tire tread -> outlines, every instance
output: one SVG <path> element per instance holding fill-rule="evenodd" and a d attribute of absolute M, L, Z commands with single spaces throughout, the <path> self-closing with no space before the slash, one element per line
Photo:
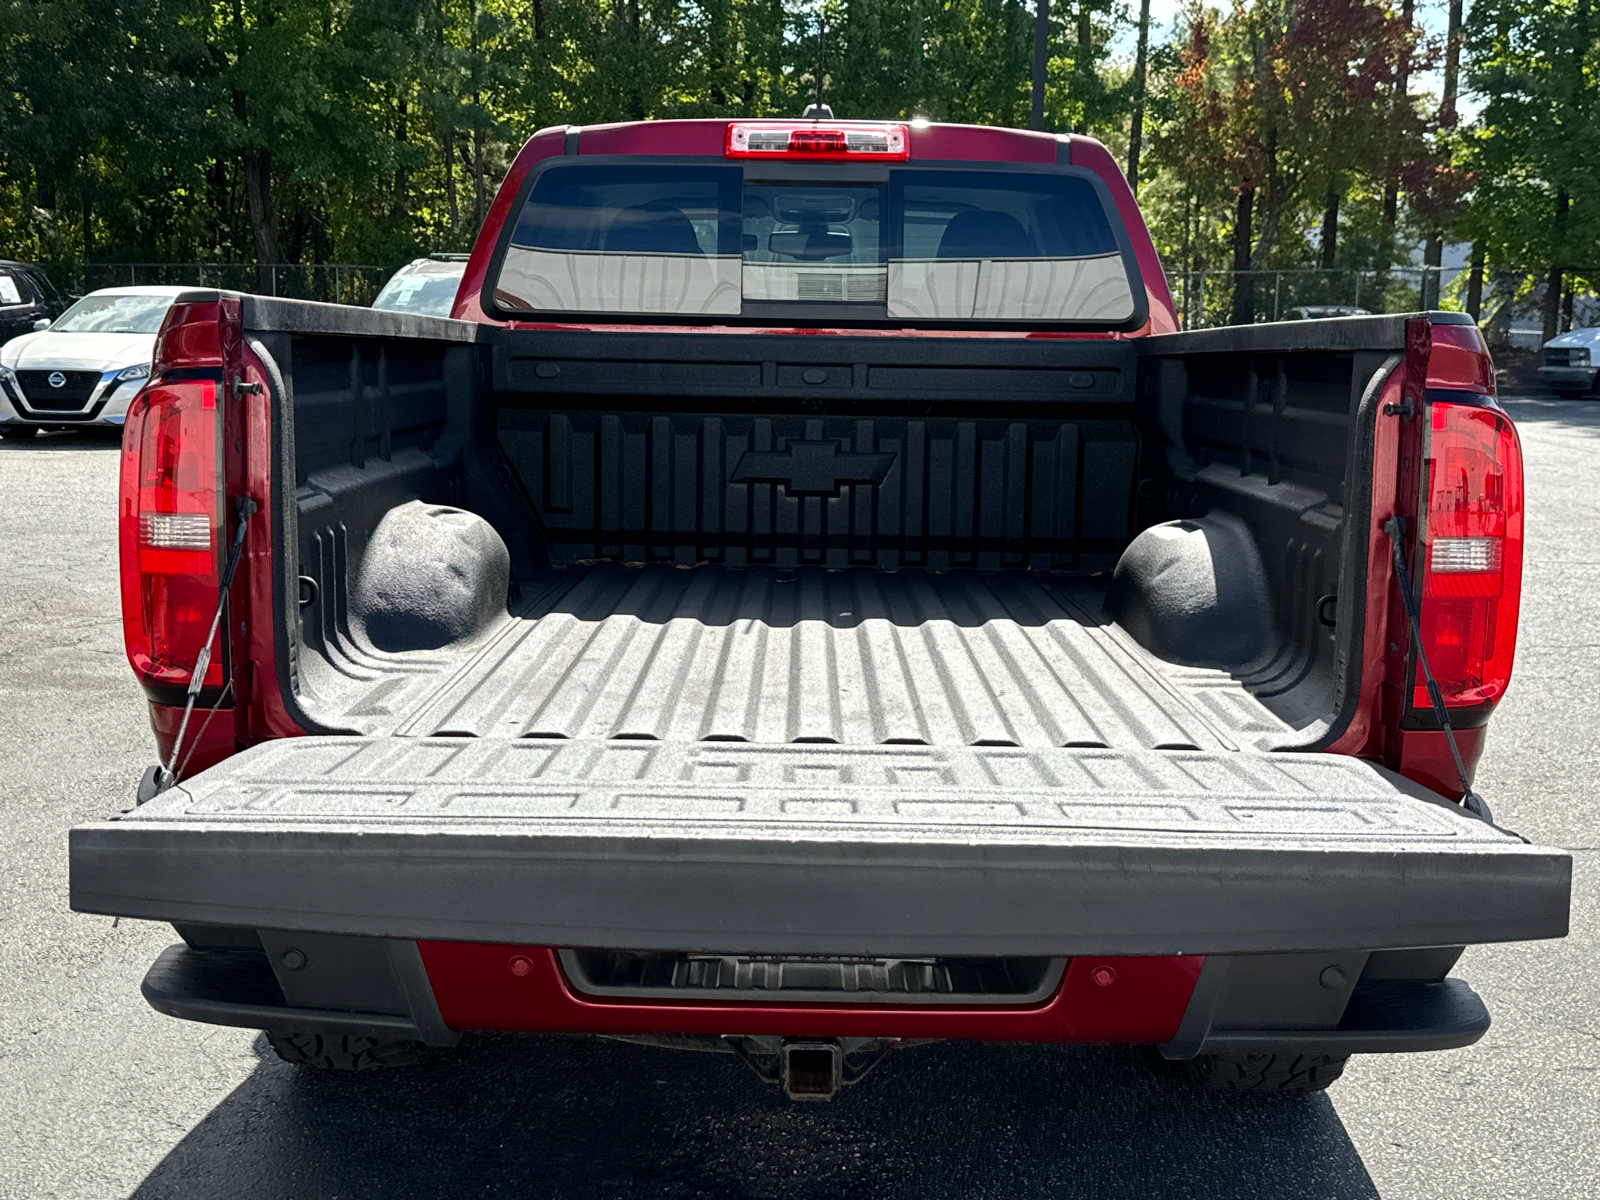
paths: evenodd
<path fill-rule="evenodd" d="M 1191 1072 L 1209 1088 L 1224 1092 L 1285 1095 L 1302 1094 L 1325 1090 L 1341 1076 L 1349 1056 L 1287 1053 L 1248 1053 L 1244 1054 L 1208 1054 L 1199 1056 L 1191 1064 Z"/>
<path fill-rule="evenodd" d="M 357 1035 L 340 1035 L 293 1031 L 268 1031 L 265 1036 L 278 1057 L 288 1063 L 325 1070 L 357 1071 L 406 1066 L 421 1061 L 425 1048 L 422 1043 L 408 1040 L 389 1040 Z"/>

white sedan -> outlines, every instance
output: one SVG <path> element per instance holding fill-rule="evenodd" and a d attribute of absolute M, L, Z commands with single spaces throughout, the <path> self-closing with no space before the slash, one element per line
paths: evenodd
<path fill-rule="evenodd" d="M 125 423 L 127 406 L 149 377 L 156 335 L 175 296 L 193 288 L 149 286 L 101 289 L 82 298 L 45 330 L 16 337 L 0 347 L 0 438 L 31 437 L 41 429 L 86 426 L 117 427 Z"/>

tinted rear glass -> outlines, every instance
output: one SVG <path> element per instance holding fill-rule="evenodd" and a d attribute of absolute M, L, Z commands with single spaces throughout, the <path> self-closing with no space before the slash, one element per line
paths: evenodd
<path fill-rule="evenodd" d="M 33 284 L 37 293 L 42 297 L 52 302 L 59 302 L 60 297 L 58 292 L 46 274 L 38 268 L 23 272 Z"/>
<path fill-rule="evenodd" d="M 579 311 L 612 313 L 739 314 L 740 306 L 738 258 L 740 170 L 726 167 L 654 167 L 589 165 L 552 169 L 540 176 L 513 231 L 495 295 L 501 306 L 529 311 Z"/>
<path fill-rule="evenodd" d="M 741 166 L 574 164 L 551 167 L 538 178 L 510 236 L 494 294 L 501 308 L 539 313 L 600 313 L 761 317 L 808 316 L 929 322 L 1034 321 L 1117 326 L 1135 314 L 1134 286 L 1100 195 L 1085 177 L 1063 173 L 910 168 L 888 171 L 881 182 L 746 179 Z"/>

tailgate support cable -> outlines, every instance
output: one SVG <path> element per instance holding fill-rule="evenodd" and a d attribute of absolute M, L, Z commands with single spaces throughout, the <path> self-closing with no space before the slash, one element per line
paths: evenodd
<path fill-rule="evenodd" d="M 1424 678 L 1434 715 L 1444 733 L 1463 791 L 1461 805 L 1465 810 L 1493 825 L 1492 815 L 1484 799 L 1472 789 L 1441 692 L 1428 663 L 1420 630 L 1420 610 L 1406 563 L 1402 543 L 1405 522 L 1397 515 L 1391 515 L 1382 526 L 1391 541 L 1394 570 L 1409 621 L 1413 643 L 1416 647 L 1417 661 Z"/>
<path fill-rule="evenodd" d="M 259 508 L 249 496 L 239 496 L 236 500 L 237 523 L 220 580 L 218 603 L 206 637 L 195 663 L 187 689 L 184 711 L 167 764 L 150 768 L 139 788 L 139 803 L 170 788 L 176 781 L 176 772 L 187 765 L 189 755 L 179 764 L 178 756 L 183 746 L 188 726 L 211 660 L 211 644 L 217 638 L 227 598 L 242 555 L 248 520 Z M 234 680 L 230 678 L 217 702 L 212 706 L 196 737 L 196 746 L 218 708 L 232 690 Z"/>

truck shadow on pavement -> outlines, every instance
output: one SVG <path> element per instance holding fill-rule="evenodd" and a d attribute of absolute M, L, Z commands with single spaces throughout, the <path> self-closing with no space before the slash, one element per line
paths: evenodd
<path fill-rule="evenodd" d="M 1575 400 L 1564 400 L 1552 395 L 1528 395 L 1502 398 L 1502 405 L 1518 425 L 1538 423 L 1563 425 L 1590 432 L 1600 432 L 1600 397 Z"/>
<path fill-rule="evenodd" d="M 952 1043 L 907 1049 L 891 1057 L 867 1079 L 826 1104 L 790 1102 L 731 1056 L 664 1050 L 589 1038 L 484 1036 L 411 1070 L 335 1076 L 286 1067 L 257 1039 L 262 1065 L 177 1145 L 134 1192 L 136 1200 L 172 1197 L 455 1197 L 480 1194 L 577 1197 L 1022 1197 L 1318 1197 L 1327 1200 L 1368 1200 L 1377 1191 L 1326 1094 L 1285 1100 L 1219 1096 L 1197 1090 L 1177 1069 L 1142 1049 L 1123 1047 L 1008 1047 Z"/>

